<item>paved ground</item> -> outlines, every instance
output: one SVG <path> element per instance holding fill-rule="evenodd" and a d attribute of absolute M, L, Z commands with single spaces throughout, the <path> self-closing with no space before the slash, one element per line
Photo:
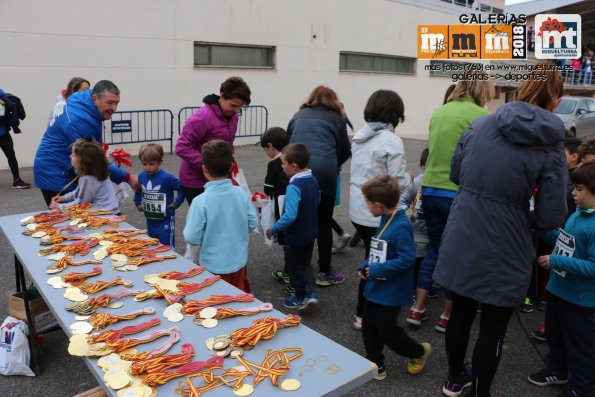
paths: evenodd
<path fill-rule="evenodd" d="M 79 358 L 69 356 L 66 350 L 67 340 L 62 330 L 45 335 L 40 350 L 42 373 L 34 378 L 0 376 L 0 395 L 60 397 L 71 396 L 97 386 L 96 381 Z M 381 382 L 371 381 L 351 392 L 348 396 L 438 396 L 446 374 L 446 359 L 443 336 L 432 329 L 440 313 L 440 303 L 436 299 L 429 303 L 430 320 L 418 330 L 408 329 L 412 336 L 421 341 L 427 341 L 432 344 L 434 351 L 424 372 L 416 376 L 406 374 L 406 360 L 388 351 L 386 364 L 389 378 Z M 360 354 L 364 354 L 361 334 L 349 328 L 354 309 L 357 293 L 357 278 L 355 269 L 363 258 L 363 250 L 361 246 L 349 249 L 334 255 L 334 266 L 347 275 L 347 281 L 342 285 L 320 290 L 321 306 L 318 312 L 303 320 L 306 325 Z M 530 314 L 520 314 L 511 320 L 504 348 L 504 354 L 494 384 L 494 390 L 505 396 L 556 396 L 557 389 L 544 390 L 531 386 L 526 380 L 527 374 L 542 366 L 542 361 L 521 328 L 520 322 L 530 331 L 543 319 L 543 314 L 537 311 Z M 262 243 L 261 236 L 252 235 L 249 256 L 249 271 L 251 284 L 258 299 L 272 302 L 278 310 L 283 311 L 281 285 L 271 280 L 270 272 L 280 267 L 282 262 L 282 252 L 279 247 L 269 248 Z M 11 180 L 9 171 L 0 171 L 0 216 L 41 210 L 45 207 L 40 191 L 36 189 L 22 191 L 10 189 Z M 245 145 L 237 148 L 236 153 L 239 164 L 244 168 L 247 179 L 253 191 L 261 190 L 267 160 L 259 145 Z M 14 288 L 14 268 L 11 249 L 3 235 L 0 235 L 0 300 L 0 319 L 4 319 L 8 312 L 6 291 Z M 417 172 L 416 162 L 426 142 L 406 139 L 405 143 L 409 167 Z M 127 215 L 129 223 L 144 228 L 143 216 L 129 202 L 123 208 L 123 213 Z M 353 228 L 348 221 L 348 210 L 346 204 L 337 210 L 335 219 L 352 234 Z M 176 240 L 181 247 L 183 240 L 181 233 L 188 207 L 185 203 L 178 211 L 178 227 Z M 176 156 L 167 156 L 163 167 L 176 175 L 179 163 Z M 342 186 L 342 203 L 348 203 L 348 171 L 343 173 Z M 22 176 L 25 180 L 32 181 L 32 169 L 23 169 Z M 545 355 L 546 346 L 538 345 L 539 350 Z M 138 170 L 140 164 L 136 160 L 132 170 Z"/>

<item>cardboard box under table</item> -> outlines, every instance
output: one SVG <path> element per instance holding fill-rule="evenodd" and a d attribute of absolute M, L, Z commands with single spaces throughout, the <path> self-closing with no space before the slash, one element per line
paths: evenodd
<path fill-rule="evenodd" d="M 256 364 L 261 364 L 267 350 L 299 347 L 303 349 L 303 355 L 290 363 L 290 369 L 282 379 L 291 378 L 299 380 L 302 386 L 296 391 L 286 392 L 274 386 L 266 379 L 255 386 L 252 397 L 282 395 L 289 397 L 335 396 L 342 395 L 373 378 L 375 367 L 371 362 L 311 329 L 301 324 L 295 327 L 280 329 L 272 339 L 259 342 L 254 349 L 245 352 L 244 358 Z M 163 299 L 154 299 L 142 302 L 135 302 L 132 296 L 119 300 L 125 305 L 117 309 L 100 308 L 98 312 L 107 312 L 114 315 L 121 315 L 148 307 L 154 307 L 161 324 L 142 333 L 125 337 L 141 337 L 156 329 L 167 329 L 175 325 L 181 329 L 181 340 L 173 346 L 167 354 L 179 354 L 184 343 L 191 343 L 196 351 L 192 361 L 204 361 L 212 357 L 204 344 L 208 338 L 231 333 L 237 329 L 250 326 L 252 322 L 267 315 L 281 319 L 287 316 L 276 310 L 251 316 L 237 317 L 221 320 L 216 328 L 207 329 L 193 323 L 193 317 L 186 316 L 180 323 L 170 323 L 162 314 L 168 303 Z M 67 311 L 63 308 L 71 302 L 63 297 L 64 289 L 55 289 L 46 282 L 51 275 L 46 274 L 46 267 L 53 262 L 37 255 L 40 248 L 39 240 L 22 234 L 24 228 L 19 221 L 31 213 L 0 217 L 0 227 L 4 232 L 13 248 L 16 261 L 20 261 L 25 272 L 36 285 L 43 298 L 68 336 L 72 334 L 68 326 L 75 322 L 75 313 Z M 186 272 L 195 265 L 178 255 L 177 258 L 140 266 L 137 271 L 119 272 L 111 269 L 111 259 L 105 258 L 102 265 L 103 274 L 88 280 L 92 282 L 98 280 L 109 281 L 120 275 L 134 282 L 133 289 L 152 289 L 144 281 L 144 275 L 170 271 Z M 243 292 L 220 280 L 186 298 L 201 301 L 213 295 L 237 295 Z M 97 358 L 82 358 L 108 396 L 116 396 L 116 392 L 104 385 L 102 369 L 96 365 Z M 183 377 L 172 380 L 158 389 L 159 395 L 176 396 L 175 389 Z M 125 326 L 137 325 L 148 320 L 152 317 L 145 315 L 129 321 L 120 322 L 107 328 L 119 329 Z M 236 396 L 230 387 L 222 386 L 205 395 L 222 396 Z M 236 302 L 223 305 L 237 310 L 262 304 L 255 298 L 253 302 L 241 303 Z M 164 343 L 164 337 L 153 342 L 136 346 L 137 351 L 148 351 Z M 183 282 L 200 283 L 212 275 L 206 271 Z M 73 271 L 89 272 L 96 264 L 68 268 L 58 275 Z M 237 360 L 227 357 L 222 367 L 229 368 L 238 364 Z M 114 287 L 104 292 L 112 293 L 120 288 Z M 195 378 L 195 385 L 201 387 L 200 378 Z M 254 377 L 245 378 L 245 383 L 251 383 Z M 120 228 L 131 228 L 128 224 L 122 223 Z M 76 254 L 74 261 L 84 260 Z M 90 254 L 83 258 L 93 258 Z M 171 254 L 167 252 L 158 255 Z"/>
<path fill-rule="evenodd" d="M 38 334 L 54 329 L 58 326 L 58 322 L 43 299 L 40 297 L 33 300 L 29 301 L 30 314 L 33 322 L 35 333 Z M 26 310 L 25 307 L 24 293 L 22 292 L 13 292 L 9 293 L 8 302 L 9 300 L 9 315 L 27 322 Z"/>

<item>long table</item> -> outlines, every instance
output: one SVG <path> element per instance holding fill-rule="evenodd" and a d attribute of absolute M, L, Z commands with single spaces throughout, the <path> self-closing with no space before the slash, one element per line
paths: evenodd
<path fill-rule="evenodd" d="M 293 397 L 304 396 L 337 396 L 342 395 L 373 378 L 377 367 L 371 362 L 300 323 L 299 327 L 281 328 L 271 340 L 259 342 L 254 349 L 245 352 L 244 358 L 259 365 L 268 349 L 303 348 L 303 355 L 290 363 L 291 368 L 281 380 L 288 378 L 300 380 L 301 386 L 298 390 L 286 392 L 273 385 L 267 378 L 254 387 L 253 396 L 266 396 L 285 395 Z M 55 289 L 46 282 L 50 277 L 74 271 L 88 272 L 95 266 L 101 266 L 104 273 L 88 281 L 102 280 L 109 281 L 118 276 L 123 276 L 134 283 L 133 289 L 152 289 L 144 280 L 144 275 L 170 271 L 187 271 L 196 265 L 179 255 L 174 259 L 143 265 L 135 271 L 121 272 L 112 270 L 110 257 L 103 259 L 102 265 L 86 265 L 70 267 L 58 274 L 48 274 L 45 269 L 53 262 L 38 254 L 42 247 L 38 239 L 22 234 L 25 229 L 19 221 L 33 213 L 0 217 L 0 226 L 14 250 L 15 270 L 18 288 L 25 288 L 25 274 L 34 283 L 67 336 L 72 336 L 69 326 L 74 323 L 76 314 L 65 310 L 70 301 L 63 297 L 65 289 Z M 173 346 L 167 354 L 181 353 L 181 346 L 186 343 L 192 344 L 195 350 L 193 361 L 203 361 L 212 358 L 204 343 L 208 338 L 231 333 L 237 329 L 250 326 L 252 322 L 267 315 L 281 319 L 287 315 L 275 310 L 254 315 L 221 320 L 217 327 L 208 329 L 194 324 L 192 317 L 186 316 L 181 322 L 171 323 L 162 314 L 168 303 L 163 299 L 153 299 L 136 303 L 132 297 L 122 298 L 123 307 L 116 309 L 99 308 L 99 312 L 121 315 L 151 306 L 156 309 L 155 317 L 159 317 L 162 324 L 142 333 L 127 337 L 139 337 L 155 329 L 166 329 L 176 325 L 181 331 L 181 340 Z M 212 285 L 187 297 L 187 299 L 201 300 L 213 295 L 237 295 L 243 292 L 220 279 Z M 116 392 L 105 385 L 103 370 L 96 364 L 97 358 L 83 357 L 82 359 L 108 396 L 116 396 Z M 185 377 L 173 380 L 158 388 L 159 395 L 176 396 L 175 388 Z M 105 329 L 141 324 L 152 317 L 145 315 L 132 320 L 121 322 Z M 243 303 L 233 302 L 221 306 L 238 309 L 260 305 L 262 302 L 255 298 L 252 302 Z M 204 394 L 215 396 L 235 396 L 230 387 L 223 386 Z M 163 343 L 165 339 L 161 338 L 155 342 L 139 345 L 138 351 L 148 351 Z M 213 275 L 206 271 L 185 281 L 199 283 Z M 226 368 L 238 365 L 237 360 L 227 357 L 222 365 Z M 102 292 L 112 293 L 120 287 L 114 287 Z M 120 229 L 133 227 L 122 222 Z M 82 261 L 81 257 L 76 254 L 74 261 Z M 253 377 L 248 377 L 245 381 L 251 384 Z M 83 235 L 103 230 L 86 231 Z M 171 251 L 158 253 L 158 255 L 171 254 Z M 194 384 L 202 386 L 196 377 Z M 31 358 L 36 361 L 35 349 Z M 91 253 L 83 259 L 92 259 Z"/>

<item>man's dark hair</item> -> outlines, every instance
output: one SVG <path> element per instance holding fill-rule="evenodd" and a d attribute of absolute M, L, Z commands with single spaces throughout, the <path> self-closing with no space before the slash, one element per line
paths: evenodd
<path fill-rule="evenodd" d="M 582 161 L 587 155 L 591 154 L 595 154 L 595 137 L 591 137 L 581 144 L 577 150 Z"/>
<path fill-rule="evenodd" d="M 222 83 L 220 89 L 220 93 L 224 99 L 230 100 L 228 99 L 238 98 L 243 101 L 245 105 L 249 105 L 251 101 L 251 92 L 249 87 L 242 78 L 235 76 L 227 79 Z"/>
<path fill-rule="evenodd" d="M 206 168 L 211 176 L 215 178 L 227 177 L 231 171 L 233 160 L 232 148 L 230 144 L 222 140 L 213 140 L 204 144 L 201 149 L 202 157 L 202 163 Z"/>
<path fill-rule="evenodd" d="M 116 85 L 110 81 L 106 80 L 102 80 L 98 82 L 97 82 L 93 88 L 92 93 L 92 95 L 96 95 L 100 99 L 106 91 L 107 91 L 115 95 L 120 95 L 120 91 Z"/>
<path fill-rule="evenodd" d="M 261 138 L 260 143 L 264 149 L 270 143 L 273 147 L 279 151 L 281 151 L 284 147 L 288 145 L 289 141 L 289 137 L 287 133 L 283 128 L 279 127 L 272 127 L 267 129 Z"/>
<path fill-rule="evenodd" d="M 569 152 L 571 154 L 577 153 L 579 147 L 582 143 L 582 139 L 571 137 L 573 138 L 566 138 L 564 144 L 565 147 Z"/>
<path fill-rule="evenodd" d="M 366 105 L 364 112 L 364 120 L 367 122 L 378 122 L 389 123 L 394 127 L 403 122 L 404 120 L 404 105 L 402 99 L 396 92 L 389 90 L 378 90 L 371 95 Z"/>
<path fill-rule="evenodd" d="M 572 184 L 577 185 L 584 185 L 591 193 L 595 195 L 595 162 L 585 162 L 587 163 L 582 163 L 571 173 L 570 177 Z"/>
<path fill-rule="evenodd" d="M 425 148 L 421 153 L 419 163 L 420 161 L 420 166 L 424 166 L 426 165 L 429 154 L 429 148 Z"/>
<path fill-rule="evenodd" d="M 304 144 L 300 143 L 293 143 L 295 144 L 290 144 L 284 147 L 282 151 L 287 163 L 289 164 L 296 163 L 301 170 L 307 168 L 310 157 L 309 151 Z"/>

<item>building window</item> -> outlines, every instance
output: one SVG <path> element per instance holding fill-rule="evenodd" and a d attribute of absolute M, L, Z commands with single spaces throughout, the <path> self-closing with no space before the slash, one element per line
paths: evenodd
<path fill-rule="evenodd" d="M 275 47 L 271 46 L 263 46 L 198 42 L 194 42 L 194 67 L 228 67 L 251 68 L 274 68 L 274 57 Z"/>
<path fill-rule="evenodd" d="M 365 72 L 388 73 L 415 74 L 416 58 L 361 53 L 340 52 L 340 60 L 339 71 Z"/>

